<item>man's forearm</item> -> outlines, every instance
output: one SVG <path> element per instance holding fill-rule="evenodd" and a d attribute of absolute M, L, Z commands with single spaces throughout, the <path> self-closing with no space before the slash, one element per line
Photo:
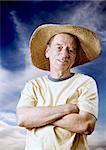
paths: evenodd
<path fill-rule="evenodd" d="M 73 113 L 75 114 L 69 114 L 58 120 L 52 123 L 54 126 L 57 126 L 65 129 L 70 131 L 82 134 L 91 134 L 93 132 L 96 121 L 96 118 L 95 117 L 90 115 L 90 114 L 85 115 L 85 116 L 81 114 L 77 114 Z"/>
<path fill-rule="evenodd" d="M 77 109 L 75 105 L 73 104 L 64 104 L 66 105 L 62 105 L 53 107 L 26 107 L 18 108 L 17 111 L 17 121 L 18 125 L 23 127 L 30 128 L 40 127 L 51 123 L 64 116 L 71 113 L 77 113 L 78 110 Z"/>

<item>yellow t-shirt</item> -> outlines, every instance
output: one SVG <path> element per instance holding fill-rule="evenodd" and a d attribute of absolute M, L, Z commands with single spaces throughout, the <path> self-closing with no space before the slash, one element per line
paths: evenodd
<path fill-rule="evenodd" d="M 35 107 L 40 106 L 55 106 L 68 103 L 70 102 L 78 105 L 79 109 L 85 111 L 86 111 L 92 114 L 97 118 L 98 116 L 98 96 L 96 84 L 94 79 L 86 75 L 85 75 L 78 73 L 72 77 L 61 81 L 55 82 L 47 78 L 49 77 L 47 76 L 40 77 L 35 80 L 28 81 L 25 86 L 21 94 L 21 97 L 17 106 L 17 107 L 26 106 L 31 106 Z M 31 130 L 31 131 L 27 130 L 26 143 L 26 150 L 88 150 L 87 138 L 86 135 L 75 133 L 59 127 L 56 127 L 52 125 L 48 125 L 43 127 Z"/>

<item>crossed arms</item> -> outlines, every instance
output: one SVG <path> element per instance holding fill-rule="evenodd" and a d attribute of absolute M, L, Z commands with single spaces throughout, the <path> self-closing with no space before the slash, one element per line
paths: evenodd
<path fill-rule="evenodd" d="M 67 104 L 56 106 L 49 107 L 51 106 L 43 107 L 23 107 L 17 108 L 16 114 L 17 116 L 17 124 L 22 127 L 24 127 L 30 130 L 33 128 L 39 128 L 43 126 L 45 126 L 49 124 L 63 128 L 68 130 L 74 132 L 82 134 L 91 134 L 93 131 L 95 126 L 96 120 L 96 118 L 91 114 L 87 112 L 81 111 L 80 111 L 76 105 L 69 103 L 71 104 Z"/>

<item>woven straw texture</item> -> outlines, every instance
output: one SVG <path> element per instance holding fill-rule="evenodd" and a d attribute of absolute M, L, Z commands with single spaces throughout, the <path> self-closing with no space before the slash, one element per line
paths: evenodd
<path fill-rule="evenodd" d="M 77 54 L 76 60 L 73 66 L 73 67 L 86 63 L 95 59 L 99 56 L 101 50 L 100 46 L 100 42 L 95 32 L 92 31 L 84 27 L 77 26 L 73 25 L 68 25 L 50 24 L 46 24 L 38 27 L 33 33 L 31 37 L 29 47 L 30 45 L 30 51 L 32 63 L 35 67 L 45 70 L 50 70 L 50 66 L 49 61 L 45 56 L 45 50 L 47 46 L 47 44 L 50 38 L 56 34 L 63 32 L 69 33 L 74 35 L 77 36 L 80 42 L 80 45 L 79 50 Z"/>

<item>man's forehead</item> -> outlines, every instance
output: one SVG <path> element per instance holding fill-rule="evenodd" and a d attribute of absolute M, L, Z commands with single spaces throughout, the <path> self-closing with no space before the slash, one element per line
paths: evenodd
<path fill-rule="evenodd" d="M 76 43 L 75 38 L 70 34 L 64 33 L 60 33 L 58 34 L 53 37 L 52 44 L 60 42 L 61 45 L 61 42 L 73 43 L 74 45 Z"/>

